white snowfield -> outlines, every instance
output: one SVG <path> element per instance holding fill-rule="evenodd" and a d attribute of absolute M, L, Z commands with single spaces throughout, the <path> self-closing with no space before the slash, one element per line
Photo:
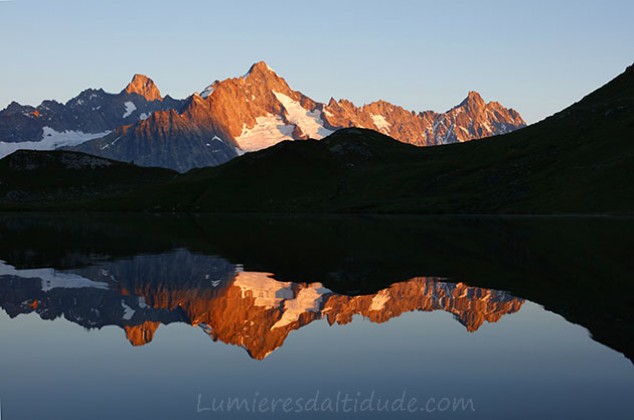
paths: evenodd
<path fill-rule="evenodd" d="M 321 116 L 322 111 L 317 110 L 309 111 L 302 107 L 300 103 L 285 95 L 274 91 L 273 93 L 286 109 L 288 117 L 288 121 L 292 124 L 299 126 L 303 133 L 314 139 L 321 139 L 333 133 L 333 131 L 324 128 Z"/>
<path fill-rule="evenodd" d="M 42 290 L 46 292 L 58 288 L 87 288 L 108 289 L 109 285 L 106 283 L 92 281 L 76 274 L 59 272 L 53 268 L 31 269 L 17 269 L 0 259 L 0 276 L 14 276 L 22 278 L 33 278 L 40 279 L 42 283 Z"/>
<path fill-rule="evenodd" d="M 129 101 L 124 103 L 126 110 L 122 117 L 125 118 L 126 118 L 131 115 L 134 112 L 138 109 L 137 108 L 133 102 Z"/>
<path fill-rule="evenodd" d="M 255 126 L 249 129 L 244 124 L 242 134 L 235 139 L 243 152 L 257 151 L 274 145 L 285 140 L 293 140 L 292 136 L 293 126 L 285 124 L 281 117 L 270 114 L 266 116 L 257 117 Z"/>
<path fill-rule="evenodd" d="M 373 121 L 376 128 L 381 132 L 385 134 L 389 133 L 390 124 L 383 115 L 375 114 L 371 114 L 371 117 Z"/>
<path fill-rule="evenodd" d="M 292 134 L 296 125 L 303 131 L 303 133 L 314 139 L 321 139 L 333 133 L 333 131 L 324 128 L 321 116 L 323 112 L 318 109 L 310 111 L 301 106 L 299 102 L 294 100 L 286 95 L 274 91 L 273 93 L 286 110 L 288 125 L 282 117 L 270 114 L 263 116 L 257 117 L 255 127 L 249 128 L 244 124 L 242 133 L 236 139 L 242 151 L 247 152 L 260 150 L 274 145 L 285 140 L 293 140 Z"/>
<path fill-rule="evenodd" d="M 200 94 L 200 96 L 204 99 L 206 98 L 213 93 L 213 89 L 214 91 L 213 85 L 208 85 Z"/>
<path fill-rule="evenodd" d="M 107 131 L 100 133 L 86 133 L 78 131 L 73 131 L 57 132 L 49 127 L 44 127 L 42 140 L 37 142 L 19 142 L 15 143 L 9 142 L 0 142 L 0 159 L 18 150 L 54 150 L 63 147 L 79 145 L 93 139 L 104 137 L 111 132 Z"/>

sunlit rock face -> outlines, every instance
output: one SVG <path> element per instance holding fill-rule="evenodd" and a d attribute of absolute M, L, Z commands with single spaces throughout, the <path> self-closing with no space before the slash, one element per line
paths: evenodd
<path fill-rule="evenodd" d="M 136 94 L 143 97 L 148 101 L 162 101 L 163 99 L 160 92 L 158 88 L 155 84 L 153 80 L 144 75 L 140 74 L 135 74 L 131 82 L 126 87 L 123 92 L 130 94 Z"/>
<path fill-rule="evenodd" d="M 431 111 L 416 113 L 382 100 L 358 107 L 349 101 L 331 99 L 327 104 L 316 102 L 302 93 L 291 89 L 285 80 L 262 61 L 253 65 L 247 74 L 242 77 L 216 82 L 205 89 L 203 94 L 210 103 L 211 113 L 242 151 L 259 150 L 285 140 L 320 139 L 339 129 L 353 127 L 373 129 L 403 142 L 423 146 L 461 142 L 506 133 L 522 127 L 526 124 L 516 110 L 506 108 L 496 102 L 486 103 L 477 92 L 470 92 L 465 100 L 444 114 Z"/>
<path fill-rule="evenodd" d="M 446 112 L 438 113 L 431 111 L 416 113 L 384 101 L 378 101 L 359 107 L 346 100 L 331 100 L 324 109 L 324 120 L 327 126 L 334 128 L 357 127 L 373 129 L 403 142 L 420 146 L 426 146 L 462 142 L 507 133 L 525 126 L 525 122 L 516 110 L 506 108 L 497 102 L 486 103 L 478 93 L 471 91 L 463 102 Z"/>

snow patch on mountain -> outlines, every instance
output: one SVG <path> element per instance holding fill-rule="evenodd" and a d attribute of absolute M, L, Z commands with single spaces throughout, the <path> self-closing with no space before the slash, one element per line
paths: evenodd
<path fill-rule="evenodd" d="M 114 146 L 117 142 L 118 141 L 122 138 L 122 136 L 118 136 L 115 140 L 110 143 L 108 143 L 101 147 L 101 150 L 104 150 L 110 147 L 110 146 Z"/>
<path fill-rule="evenodd" d="M 303 133 L 314 139 L 321 139 L 333 133 L 333 131 L 324 128 L 321 116 L 322 112 L 318 110 L 311 111 L 307 110 L 297 101 L 279 92 L 273 91 L 273 93 L 278 100 L 283 105 L 287 112 L 289 122 L 299 127 Z"/>
<path fill-rule="evenodd" d="M 244 152 L 248 152 L 260 150 L 274 145 L 285 140 L 293 140 L 292 134 L 294 126 L 290 125 L 286 125 L 280 116 L 275 116 L 271 114 L 265 116 L 257 117 L 255 126 L 249 129 L 245 123 L 242 133 L 236 139 L 237 143 Z"/>
<path fill-rule="evenodd" d="M 122 117 L 125 118 L 129 117 L 133 112 L 137 110 L 137 109 L 136 105 L 132 102 L 130 101 L 128 101 L 124 103 L 126 110 Z"/>
<path fill-rule="evenodd" d="M 371 117 L 373 121 L 375 126 L 377 129 L 385 134 L 389 133 L 390 124 L 383 115 L 371 114 Z"/>
<path fill-rule="evenodd" d="M 208 85 L 200 94 L 200 95 L 203 99 L 206 98 L 213 93 L 214 87 L 213 89 L 213 85 Z"/>
<path fill-rule="evenodd" d="M 37 142 L 0 142 L 0 159 L 18 150 L 53 150 L 64 147 L 71 146 L 76 146 L 85 142 L 108 135 L 110 131 L 99 133 L 86 133 L 78 131 L 70 131 L 58 132 L 49 127 L 43 127 L 43 133 L 42 140 Z"/>

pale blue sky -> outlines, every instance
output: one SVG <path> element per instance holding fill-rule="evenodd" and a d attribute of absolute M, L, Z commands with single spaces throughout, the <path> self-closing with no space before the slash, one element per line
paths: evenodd
<path fill-rule="evenodd" d="M 12 101 L 36 105 L 46 98 L 66 101 L 87 87 L 103 87 L 106 91 L 119 92 L 137 71 L 153 78 L 163 93 L 182 98 L 216 80 L 243 74 L 254 61 L 264 60 L 295 88 L 321 102 L 333 97 L 349 99 L 360 105 L 381 98 L 416 111 L 431 109 L 441 112 L 460 102 L 470 89 L 479 91 L 486 100 L 497 100 L 518 110 L 528 122 L 535 122 L 566 106 L 609 80 L 634 62 L 634 0 L 599 1 L 498 1 L 488 0 L 416 1 L 330 0 L 312 1 L 112 0 L 104 1 L 72 0 L 18 0 L 0 3 L 0 109 Z"/>

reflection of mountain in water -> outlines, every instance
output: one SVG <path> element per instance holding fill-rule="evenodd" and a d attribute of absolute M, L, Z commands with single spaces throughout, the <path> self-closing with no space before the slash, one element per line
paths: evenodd
<path fill-rule="evenodd" d="M 524 302 L 505 292 L 446 282 L 437 278 L 419 277 L 394 284 L 374 294 L 355 296 L 335 294 L 320 283 L 298 283 L 277 281 L 270 274 L 244 271 L 222 258 L 192 254 L 182 249 L 162 255 L 143 255 L 129 259 L 101 263 L 91 267 L 60 272 L 51 269 L 17 270 L 6 264 L 0 265 L 0 305 L 12 318 L 20 314 L 35 312 L 43 319 L 63 318 L 88 328 L 100 328 L 107 325 L 117 325 L 124 329 L 130 342 L 136 346 L 150 342 L 160 324 L 179 322 L 200 326 L 212 339 L 244 347 L 253 358 L 262 359 L 281 346 L 290 332 L 319 319 L 326 319 L 330 325 L 350 323 L 356 314 L 378 323 L 385 322 L 406 312 L 443 310 L 449 312 L 472 333 L 485 322 L 496 322 L 504 315 L 518 311 Z"/>

